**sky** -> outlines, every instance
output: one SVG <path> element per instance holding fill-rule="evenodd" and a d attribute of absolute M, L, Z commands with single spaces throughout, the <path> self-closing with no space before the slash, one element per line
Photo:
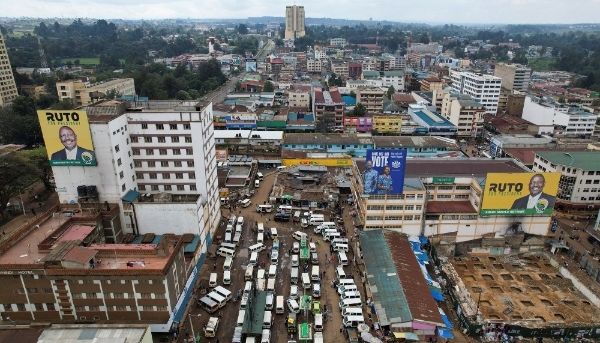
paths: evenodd
<path fill-rule="evenodd" d="M 385 20 L 402 22 L 425 23 L 486 24 L 599 23 L 600 0 L 429 0 L 425 1 L 413 0 L 375 0 L 360 2 L 353 0 L 305 0 L 294 3 L 305 8 L 306 17 L 363 20 Z M 3 0 L 0 6 L 0 16 L 4 17 L 65 18 L 132 19 L 152 19 L 181 18 L 202 19 L 241 18 L 267 16 L 284 16 L 286 5 L 293 5 L 294 1 L 285 2 L 261 0 L 27 0 L 15 1 Z"/>

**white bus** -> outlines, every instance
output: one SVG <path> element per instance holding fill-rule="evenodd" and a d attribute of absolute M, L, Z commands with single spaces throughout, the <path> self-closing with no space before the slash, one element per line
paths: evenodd
<path fill-rule="evenodd" d="M 256 211 L 260 213 L 268 213 L 272 212 L 272 205 L 268 204 L 264 205 L 257 205 L 256 207 Z"/>

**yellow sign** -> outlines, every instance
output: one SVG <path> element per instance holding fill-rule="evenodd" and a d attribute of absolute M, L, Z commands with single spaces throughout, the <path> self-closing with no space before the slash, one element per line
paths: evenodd
<path fill-rule="evenodd" d="M 49 160 L 51 166 L 97 166 L 88 119 L 86 111 L 66 110 L 38 110 L 38 116 Z"/>
<path fill-rule="evenodd" d="M 551 214 L 556 198 L 561 173 L 488 173 L 486 180 L 481 212 L 481 215 L 521 215 L 544 214 Z"/>
<path fill-rule="evenodd" d="M 352 165 L 352 159 L 282 159 L 282 163 L 284 166 L 301 165 L 329 166 L 340 167 L 346 167 Z"/>

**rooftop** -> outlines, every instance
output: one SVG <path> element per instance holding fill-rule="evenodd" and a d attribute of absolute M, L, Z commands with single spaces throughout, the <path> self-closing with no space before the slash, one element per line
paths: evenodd
<path fill-rule="evenodd" d="M 477 213 L 477 209 L 473 207 L 470 201 L 428 201 L 427 204 L 426 214 L 447 213 Z"/>
<path fill-rule="evenodd" d="M 412 95 L 408 94 L 394 94 L 392 97 L 395 102 L 401 102 L 416 103 L 416 101 Z"/>
<path fill-rule="evenodd" d="M 555 149 L 547 148 L 510 148 L 502 150 L 510 156 L 514 158 L 522 163 L 527 166 L 533 165 L 535 158 L 536 152 L 555 152 L 561 148 L 553 148 Z M 586 149 L 582 148 L 563 148 L 561 152 L 567 152 L 571 153 L 576 152 L 582 152 Z"/>
<path fill-rule="evenodd" d="M 327 144 L 331 145 L 336 144 L 336 145 L 347 144 L 372 144 L 372 141 L 364 142 L 365 139 L 359 138 L 357 134 L 350 133 L 336 134 L 328 134 L 298 133 L 289 133 L 285 135 L 284 144 Z"/>
<path fill-rule="evenodd" d="M 445 147 L 449 150 L 461 150 L 455 140 L 432 136 L 373 136 L 372 138 L 376 148 L 387 148 L 396 147 L 400 148 L 417 147 Z"/>
<path fill-rule="evenodd" d="M 39 338 L 38 343 L 108 343 L 137 343 L 146 342 L 151 335 L 149 326 L 131 324 L 119 325 L 114 324 L 106 325 L 94 325 L 86 324 L 84 325 L 55 325 L 43 331 Z"/>
<path fill-rule="evenodd" d="M 573 152 L 541 151 L 536 153 L 537 155 L 549 161 L 554 164 L 569 166 L 587 171 L 600 171 L 600 159 L 597 151 L 581 152 Z"/>
<path fill-rule="evenodd" d="M 425 123 L 430 126 L 437 127 L 455 127 L 457 126 L 439 114 L 426 109 L 422 109 L 417 111 L 413 111 L 414 115 L 419 117 Z"/>
<path fill-rule="evenodd" d="M 457 100 L 459 104 L 460 104 L 462 108 L 469 107 L 482 108 L 485 106 L 473 100 Z"/>
<path fill-rule="evenodd" d="M 469 159 L 411 159 L 407 160 L 405 175 L 407 177 L 411 176 L 415 177 L 440 176 L 463 176 L 486 177 L 488 173 L 504 173 L 527 172 L 512 159 L 508 159 L 498 158 L 494 159 L 482 158 L 471 158 Z"/>
<path fill-rule="evenodd" d="M 492 140 L 499 142 L 503 145 L 514 144 L 528 145 L 543 144 L 547 144 L 552 142 L 552 138 L 546 137 L 535 137 L 534 135 L 526 134 L 516 134 L 512 135 L 505 135 L 493 136 Z"/>

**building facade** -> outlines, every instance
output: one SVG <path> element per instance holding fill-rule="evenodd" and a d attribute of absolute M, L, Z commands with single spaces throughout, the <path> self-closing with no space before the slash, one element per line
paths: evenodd
<path fill-rule="evenodd" d="M 18 95 L 16 85 L 13 74 L 9 58 L 6 48 L 4 39 L 2 33 L 0 33 L 0 106 L 9 105 Z"/>
<path fill-rule="evenodd" d="M 478 102 L 484 106 L 487 113 L 495 115 L 498 110 L 498 103 L 501 87 L 501 78 L 495 76 L 451 70 L 450 74 L 452 82 L 452 89 L 458 93 L 470 95 L 474 101 Z"/>
<path fill-rule="evenodd" d="M 469 137 L 473 138 L 484 133 L 483 127 L 484 121 L 485 109 L 483 105 L 472 100 L 460 100 L 453 100 L 450 106 L 450 121 L 458 127 L 458 138 L 464 138 Z"/>
<path fill-rule="evenodd" d="M 323 63 L 322 60 L 318 59 L 308 59 L 307 62 L 307 71 L 313 73 L 321 73 L 323 67 Z"/>
<path fill-rule="evenodd" d="M 308 90 L 300 89 L 291 89 L 289 92 L 288 96 L 289 100 L 289 107 L 304 107 L 308 108 L 310 104 L 310 93 Z"/>
<path fill-rule="evenodd" d="M 294 5 L 292 6 L 287 6 L 286 9 L 285 35 L 285 39 L 296 39 L 305 36 L 305 13 L 304 6 L 298 6 Z"/>
<path fill-rule="evenodd" d="M 134 79 L 130 78 L 125 79 L 113 79 L 105 82 L 93 83 L 94 84 L 80 80 L 69 80 L 56 83 L 56 87 L 60 100 L 68 99 L 72 99 L 74 107 L 84 106 L 88 105 L 111 93 L 116 96 L 130 95 L 132 96 L 136 95 L 135 90 Z"/>
<path fill-rule="evenodd" d="M 384 90 L 377 88 L 356 88 L 356 99 L 357 103 L 362 103 L 367 109 L 367 113 L 383 113 L 383 106 Z"/>
<path fill-rule="evenodd" d="M 510 90 L 527 91 L 529 86 L 530 78 L 532 71 L 529 67 L 517 64 L 509 64 L 499 63 L 495 65 L 494 76 L 498 77 L 502 79 L 501 85 L 505 88 Z"/>
<path fill-rule="evenodd" d="M 556 134 L 570 136 L 583 136 L 587 138 L 591 137 L 594 132 L 598 115 L 585 111 L 580 107 L 572 107 L 552 101 L 543 101 L 542 99 L 527 95 L 524 100 L 522 118 L 536 125 L 545 126 L 553 126 Z"/>
<path fill-rule="evenodd" d="M 312 99 L 313 99 L 313 111 L 316 123 L 320 122 L 327 125 L 339 126 L 343 126 L 343 119 L 345 111 L 345 104 L 337 88 L 338 87 L 331 87 L 329 91 L 325 91 L 320 87 L 314 87 Z"/>

